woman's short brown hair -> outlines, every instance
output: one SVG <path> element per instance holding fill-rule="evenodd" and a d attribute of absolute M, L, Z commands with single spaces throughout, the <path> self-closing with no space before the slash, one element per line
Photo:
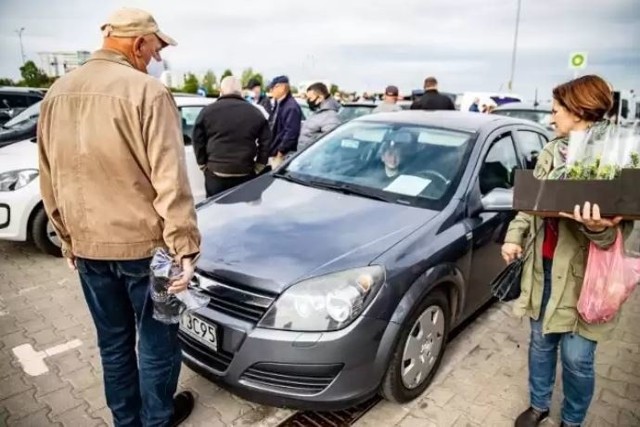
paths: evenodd
<path fill-rule="evenodd" d="M 598 76 L 594 75 L 586 75 L 560 85 L 553 89 L 553 98 L 571 113 L 584 120 L 592 122 L 602 120 L 611 109 L 613 105 L 613 95 L 610 87 L 605 80 Z"/>

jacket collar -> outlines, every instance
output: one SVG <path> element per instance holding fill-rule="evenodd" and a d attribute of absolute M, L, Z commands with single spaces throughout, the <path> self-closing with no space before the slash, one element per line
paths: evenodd
<path fill-rule="evenodd" d="M 243 97 L 237 94 L 227 94 L 229 95 L 224 95 L 219 97 L 218 100 L 231 99 L 245 100 Z"/>
<path fill-rule="evenodd" d="M 114 50 L 108 49 L 101 49 L 94 52 L 91 56 L 87 62 L 94 61 L 99 61 L 99 60 L 112 62 L 127 66 L 133 68 L 133 66 L 123 54 Z"/>

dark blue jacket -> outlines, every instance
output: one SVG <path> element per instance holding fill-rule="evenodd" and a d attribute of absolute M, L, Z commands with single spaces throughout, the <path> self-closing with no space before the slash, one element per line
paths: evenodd
<path fill-rule="evenodd" d="M 270 118 L 270 122 L 272 129 L 272 141 L 270 151 L 270 157 L 274 156 L 279 152 L 285 154 L 296 150 L 301 129 L 302 111 L 297 101 L 289 93 L 282 101 L 278 102 Z"/>

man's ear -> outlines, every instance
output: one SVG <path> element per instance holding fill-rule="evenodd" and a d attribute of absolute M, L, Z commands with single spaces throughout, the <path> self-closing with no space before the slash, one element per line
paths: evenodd
<path fill-rule="evenodd" d="M 133 54 L 137 57 L 142 57 L 141 47 L 145 40 L 143 36 L 139 36 L 134 40 L 133 49 Z"/>

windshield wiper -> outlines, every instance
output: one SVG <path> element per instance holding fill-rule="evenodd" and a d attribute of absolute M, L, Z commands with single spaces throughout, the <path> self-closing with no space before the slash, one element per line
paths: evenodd
<path fill-rule="evenodd" d="M 276 173 L 272 176 L 286 180 L 290 182 L 306 186 L 312 187 L 316 187 L 316 186 L 308 181 L 298 178 L 295 177 L 287 173 Z"/>
<path fill-rule="evenodd" d="M 349 194 L 380 201 L 389 202 L 393 202 L 396 200 L 391 197 L 385 197 L 381 195 L 366 191 L 346 183 L 330 183 L 314 180 L 310 182 L 315 186 L 341 192 L 345 194 Z"/>

